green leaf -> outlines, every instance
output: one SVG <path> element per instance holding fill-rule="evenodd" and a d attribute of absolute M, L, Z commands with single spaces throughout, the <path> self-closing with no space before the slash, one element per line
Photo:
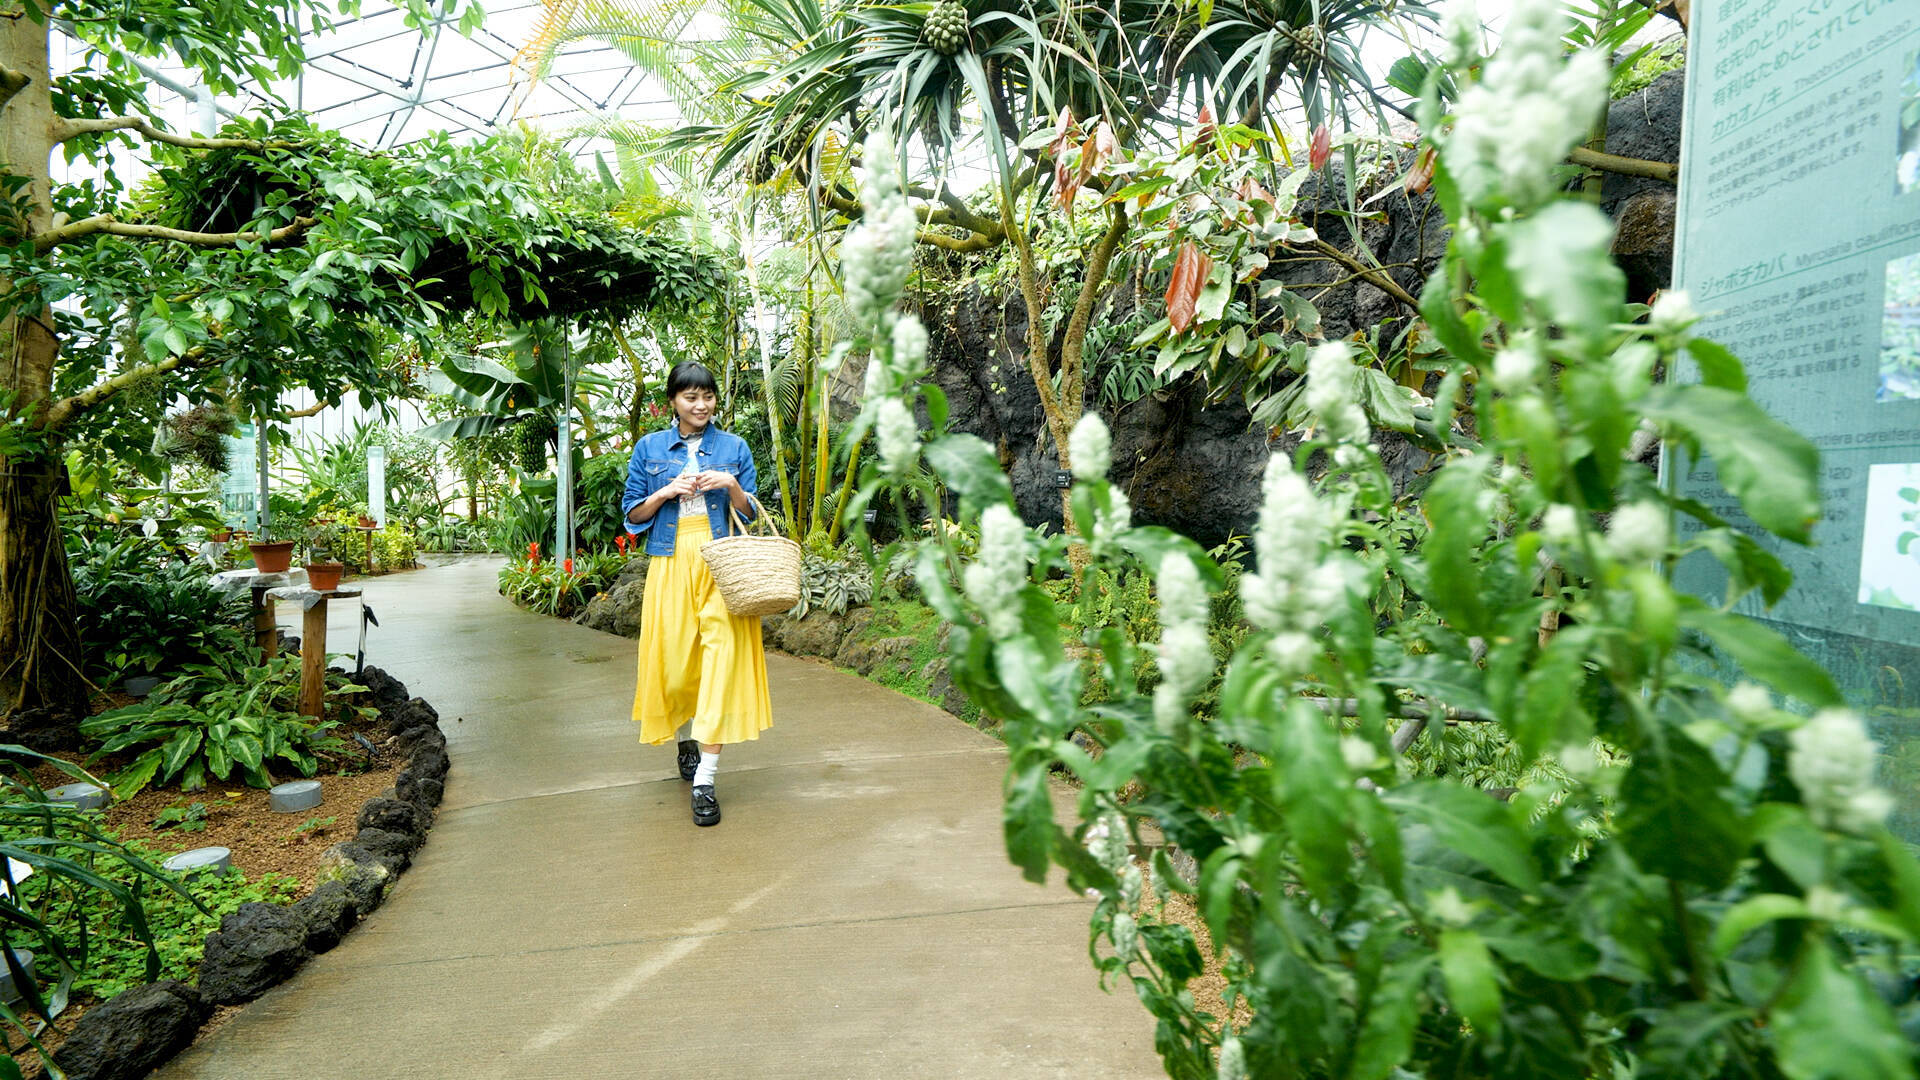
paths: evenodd
<path fill-rule="evenodd" d="M 1470 636 L 1487 634 L 1491 626 L 1477 553 L 1488 532 L 1488 515 L 1482 503 L 1486 455 L 1451 461 L 1430 487 L 1424 509 L 1432 528 L 1422 548 L 1430 574 L 1425 596 L 1434 609 L 1458 632 Z"/>
<path fill-rule="evenodd" d="M 1348 873 L 1352 858 L 1345 805 L 1351 782 L 1330 718 L 1305 701 L 1294 701 L 1281 717 L 1279 744 L 1287 749 L 1273 766 L 1276 798 L 1285 813 L 1287 824 L 1300 855 L 1301 875 L 1308 887 L 1325 900 L 1334 897 L 1349 884 Z"/>
<path fill-rule="evenodd" d="M 1395 789 L 1383 797 L 1385 802 L 1408 818 L 1429 826 L 1444 845 L 1482 866 L 1510 885 L 1530 892 L 1541 885 L 1540 871 L 1532 854 L 1527 832 L 1516 808 L 1481 791 L 1438 780 L 1426 780 Z"/>
<path fill-rule="evenodd" d="M 1714 933 L 1712 947 L 1717 957 L 1724 961 L 1747 935 L 1766 924 L 1784 919 L 1812 919 L 1813 915 L 1802 898 L 1780 894 L 1760 894 L 1741 901 L 1726 912 Z"/>
<path fill-rule="evenodd" d="M 1356 376 L 1364 387 L 1363 402 L 1374 419 L 1380 426 L 1403 432 L 1412 432 L 1415 419 L 1412 409 L 1411 391 L 1388 378 L 1385 373 L 1376 368 L 1358 368 Z"/>
<path fill-rule="evenodd" d="M 1523 679 L 1520 703 L 1511 733 L 1528 761 L 1553 747 L 1576 743 L 1584 744 L 1591 731 L 1592 722 L 1582 707 L 1580 694 L 1587 681 L 1586 656 L 1596 643 L 1592 628 L 1578 625 L 1564 628 L 1556 634 Z"/>
<path fill-rule="evenodd" d="M 991 446 L 975 435 L 958 434 L 944 436 L 925 444 L 925 458 L 932 471 L 964 500 L 977 506 L 1010 501 L 1012 497 L 1011 486 Z"/>
<path fill-rule="evenodd" d="M 1748 515 L 1759 525 L 1780 536 L 1805 544 L 1820 513 L 1818 450 L 1806 438 L 1766 414 L 1748 396 L 1728 389 L 1704 385 L 1662 384 L 1646 397 L 1643 408 L 1648 417 L 1679 428 L 1713 458 L 1721 483 L 1738 498 Z"/>
<path fill-rule="evenodd" d="M 1743 616 L 1723 612 L 1684 602 L 1679 620 L 1682 626 L 1705 634 L 1749 675 L 1781 692 L 1795 697 L 1815 707 L 1836 707 L 1844 704 L 1844 700 L 1830 674 L 1817 663 L 1800 653 L 1781 635 Z"/>
<path fill-rule="evenodd" d="M 1349 1080 L 1384 1080 L 1411 1054 L 1413 1033 L 1420 1014 L 1420 996 L 1432 962 L 1426 955 L 1419 955 L 1390 965 L 1365 1003 L 1365 1014 L 1353 1047 L 1354 1054 L 1346 1074 Z"/>
<path fill-rule="evenodd" d="M 1884 1002 L 1861 978 L 1838 968 L 1825 942 L 1809 939 L 1794 967 L 1794 975 L 1771 1014 L 1771 1027 L 1783 1072 L 1792 1080 L 1909 1080 L 1914 1076 L 1912 1052 Z"/>
<path fill-rule="evenodd" d="M 1747 378 L 1742 363 L 1736 355 L 1724 346 L 1705 338 L 1694 338 L 1687 341 L 1686 349 L 1700 368 L 1701 380 L 1705 385 L 1722 388 L 1745 395 L 1748 388 Z"/>
<path fill-rule="evenodd" d="M 1614 227 L 1595 205 L 1574 201 L 1553 202 L 1532 215 L 1497 228 L 1504 233 L 1507 245 L 1506 264 L 1522 293 L 1569 333 L 1591 338 L 1602 334 L 1620 318 L 1626 280 L 1609 253 Z"/>
<path fill-rule="evenodd" d="M 1043 763 L 1010 770 L 1003 813 L 1005 840 L 1009 856 L 1027 880 L 1041 884 L 1045 881 L 1054 826 L 1053 807 L 1047 781 L 1047 769 Z"/>
<path fill-rule="evenodd" d="M 1615 810 L 1615 824 L 1623 846 L 1645 871 L 1717 889 L 1729 879 L 1746 847 L 1747 838 L 1741 817 L 1724 795 L 1728 779 L 1706 749 L 1675 728 L 1657 726 L 1633 747 L 1633 762 L 1621 784 Z"/>
<path fill-rule="evenodd" d="M 1461 317 L 1455 305 L 1446 268 L 1442 266 L 1436 269 L 1430 277 L 1421 296 L 1421 313 L 1442 345 L 1456 357 L 1476 366 L 1485 366 L 1489 359 L 1478 335 L 1471 331 Z"/>
<path fill-rule="evenodd" d="M 1500 1024 L 1501 1000 L 1497 970 L 1485 942 L 1472 930 L 1448 929 L 1439 933 L 1438 960 L 1452 1004 L 1477 1029 L 1491 1035 L 1498 1032 Z"/>

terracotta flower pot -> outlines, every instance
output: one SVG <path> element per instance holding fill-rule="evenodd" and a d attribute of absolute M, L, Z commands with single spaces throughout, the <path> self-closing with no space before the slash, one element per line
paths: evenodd
<path fill-rule="evenodd" d="M 284 573 L 289 569 L 294 545 L 292 541 L 253 543 L 250 548 L 256 568 L 259 572 L 269 574 Z"/>
<path fill-rule="evenodd" d="M 345 568 L 343 563 L 336 561 L 323 563 L 309 563 L 305 567 L 309 580 L 309 587 L 318 592 L 328 592 L 338 588 Z"/>
<path fill-rule="evenodd" d="M 373 529 L 378 527 L 378 524 L 372 517 L 363 515 L 358 518 L 358 524 L 360 528 L 367 529 Z"/>
<path fill-rule="evenodd" d="M 208 538 L 211 542 L 222 543 L 227 542 L 232 539 L 233 533 L 233 529 L 222 529 L 209 533 Z"/>

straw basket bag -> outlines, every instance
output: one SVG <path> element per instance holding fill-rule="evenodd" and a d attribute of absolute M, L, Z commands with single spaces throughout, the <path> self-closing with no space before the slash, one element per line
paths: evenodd
<path fill-rule="evenodd" d="M 777 535 L 751 535 L 736 509 L 728 505 L 733 534 L 701 544 L 700 551 L 730 613 L 735 616 L 763 616 L 785 612 L 799 602 L 802 580 L 802 549 L 798 543 Z M 766 516 L 758 501 L 751 496 L 756 512 L 756 521 L 766 523 Z"/>

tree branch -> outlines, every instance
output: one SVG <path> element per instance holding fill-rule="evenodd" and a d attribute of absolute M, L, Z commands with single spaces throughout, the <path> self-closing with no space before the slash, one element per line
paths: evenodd
<path fill-rule="evenodd" d="M 1352 256 L 1322 239 L 1316 238 L 1312 243 L 1312 248 L 1344 266 L 1354 273 L 1382 290 L 1415 312 L 1419 310 L 1419 301 L 1385 274 L 1363 264 Z"/>
<path fill-rule="evenodd" d="M 287 412 L 282 416 L 281 420 L 290 420 L 315 416 L 329 407 L 331 403 L 321 400 L 311 406 Z"/>
<path fill-rule="evenodd" d="M 970 234 L 965 237 L 955 237 L 927 230 L 921 230 L 916 233 L 916 241 L 956 252 L 971 252 L 985 250 L 996 246 L 1005 240 L 1003 228 L 982 221 L 983 228 L 976 229 L 951 219 L 946 211 L 917 206 L 916 211 L 924 224 L 949 226 L 966 230 Z M 836 211 L 854 220 L 860 217 L 861 205 L 836 188 L 824 192 L 825 203 Z"/>
<path fill-rule="evenodd" d="M 1575 147 L 1569 152 L 1568 161 L 1582 167 L 1624 175 L 1660 180 L 1670 184 L 1677 184 L 1679 174 L 1677 164 L 1626 157 L 1602 152 L 1583 147 Z"/>
<path fill-rule="evenodd" d="M 175 134 L 159 129 L 142 117 L 124 116 L 90 119 L 56 118 L 50 129 L 51 144 L 59 145 L 82 135 L 124 130 L 134 131 L 150 140 L 191 149 L 242 149 L 258 151 L 273 149 L 290 149 L 299 144 L 289 142 L 226 138 L 200 138 Z"/>
<path fill-rule="evenodd" d="M 43 429 L 50 432 L 60 430 L 80 414 L 124 390 L 141 379 L 175 369 L 196 367 L 206 354 L 205 346 L 197 346 L 186 353 L 132 369 L 106 380 L 53 404 L 47 411 Z"/>
<path fill-rule="evenodd" d="M 10 68 L 0 67 L 0 109 L 4 107 L 10 100 L 29 85 L 32 79 L 24 73 Z"/>
<path fill-rule="evenodd" d="M 298 236 L 316 223 L 315 219 L 302 217 L 287 225 L 264 233 L 245 232 L 215 233 L 194 232 L 160 226 L 119 222 L 112 214 L 100 214 L 35 235 L 36 253 L 43 254 L 58 246 L 102 233 L 140 239 L 167 240 L 200 247 L 233 247 L 251 239 L 270 245 L 277 244 Z"/>

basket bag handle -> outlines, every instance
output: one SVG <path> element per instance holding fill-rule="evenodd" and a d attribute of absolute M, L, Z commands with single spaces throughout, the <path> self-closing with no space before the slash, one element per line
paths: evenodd
<path fill-rule="evenodd" d="M 727 505 L 730 522 L 737 535 L 752 535 L 753 531 L 728 498 Z M 756 512 L 753 520 L 766 526 L 766 535 L 777 535 L 768 521 L 765 509 L 754 494 L 746 493 Z"/>

